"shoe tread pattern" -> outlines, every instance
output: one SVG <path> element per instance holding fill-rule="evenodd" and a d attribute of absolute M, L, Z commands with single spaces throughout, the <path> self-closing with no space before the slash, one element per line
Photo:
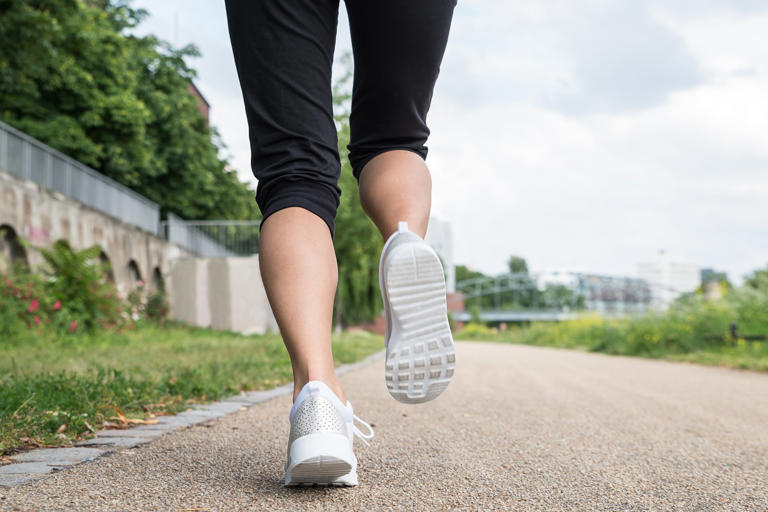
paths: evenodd
<path fill-rule="evenodd" d="M 399 401 L 407 403 L 419 403 L 428 401 L 439 395 L 448 385 L 455 371 L 455 349 L 447 317 L 445 280 L 441 263 L 433 251 L 423 244 L 408 244 L 394 249 L 388 258 L 384 284 L 393 320 L 392 325 L 399 326 L 390 335 L 385 368 L 386 385 L 391 395 Z"/>

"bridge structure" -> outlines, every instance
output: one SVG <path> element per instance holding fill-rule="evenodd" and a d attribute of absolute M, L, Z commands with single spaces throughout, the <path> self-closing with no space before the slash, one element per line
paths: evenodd
<path fill-rule="evenodd" d="M 456 321 L 467 322 L 473 319 L 488 323 L 522 323 L 538 321 L 560 321 L 573 319 L 583 312 L 592 311 L 608 316 L 645 313 L 652 307 L 654 294 L 659 292 L 659 286 L 637 278 L 573 272 L 546 272 L 534 273 L 520 272 L 466 279 L 456 283 L 456 291 L 463 295 L 465 310 L 452 313 Z"/>

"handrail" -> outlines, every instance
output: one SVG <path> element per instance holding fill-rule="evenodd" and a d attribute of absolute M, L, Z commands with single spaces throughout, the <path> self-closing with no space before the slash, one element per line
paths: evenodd
<path fill-rule="evenodd" d="M 160 209 L 158 204 L 112 179 L 1 121 L 0 122 L 0 169 L 8 172 L 20 178 L 32 181 L 44 187 L 61 193 L 99 211 L 152 233 L 157 234 Z"/>

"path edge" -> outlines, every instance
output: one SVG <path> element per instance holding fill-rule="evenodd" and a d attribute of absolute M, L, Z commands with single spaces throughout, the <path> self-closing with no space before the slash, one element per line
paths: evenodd
<path fill-rule="evenodd" d="M 122 449 L 129 449 L 146 444 L 171 432 L 176 432 L 193 426 L 216 421 L 220 418 L 233 414 L 284 395 L 292 393 L 294 385 L 290 382 L 269 390 L 242 392 L 224 399 L 206 404 L 193 405 L 187 410 L 172 416 L 157 416 L 158 423 L 117 430 L 100 430 L 94 438 L 75 443 L 73 447 L 53 448 L 41 448 L 11 456 L 13 463 L 0 466 L 0 489 L 12 487 L 37 481 L 46 475 L 79 464 L 88 462 Z M 385 350 L 381 350 L 359 361 L 338 366 L 335 373 L 340 376 L 371 364 L 385 356 Z"/>

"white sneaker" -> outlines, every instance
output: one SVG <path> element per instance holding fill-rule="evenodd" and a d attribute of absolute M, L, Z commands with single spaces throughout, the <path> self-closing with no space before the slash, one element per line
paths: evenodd
<path fill-rule="evenodd" d="M 344 405 L 334 392 L 322 381 L 310 381 L 302 389 L 293 405 L 290 414 L 291 426 L 288 447 L 288 458 L 285 469 L 285 485 L 320 485 L 357 486 L 357 460 L 353 452 L 353 440 L 356 435 L 366 442 L 374 436 L 372 427 L 354 415 L 350 402 Z M 366 426 L 370 433 L 364 435 L 354 424 L 355 419 Z"/>
<path fill-rule="evenodd" d="M 435 251 L 420 237 L 409 230 L 406 222 L 398 222 L 398 229 L 387 241 L 382 251 L 379 268 L 379 282 L 383 300 L 386 320 L 386 349 L 385 372 L 386 385 L 391 395 L 401 403 L 420 403 L 434 399 L 447 387 L 455 371 L 455 348 L 447 317 L 446 288 L 443 267 Z"/>

